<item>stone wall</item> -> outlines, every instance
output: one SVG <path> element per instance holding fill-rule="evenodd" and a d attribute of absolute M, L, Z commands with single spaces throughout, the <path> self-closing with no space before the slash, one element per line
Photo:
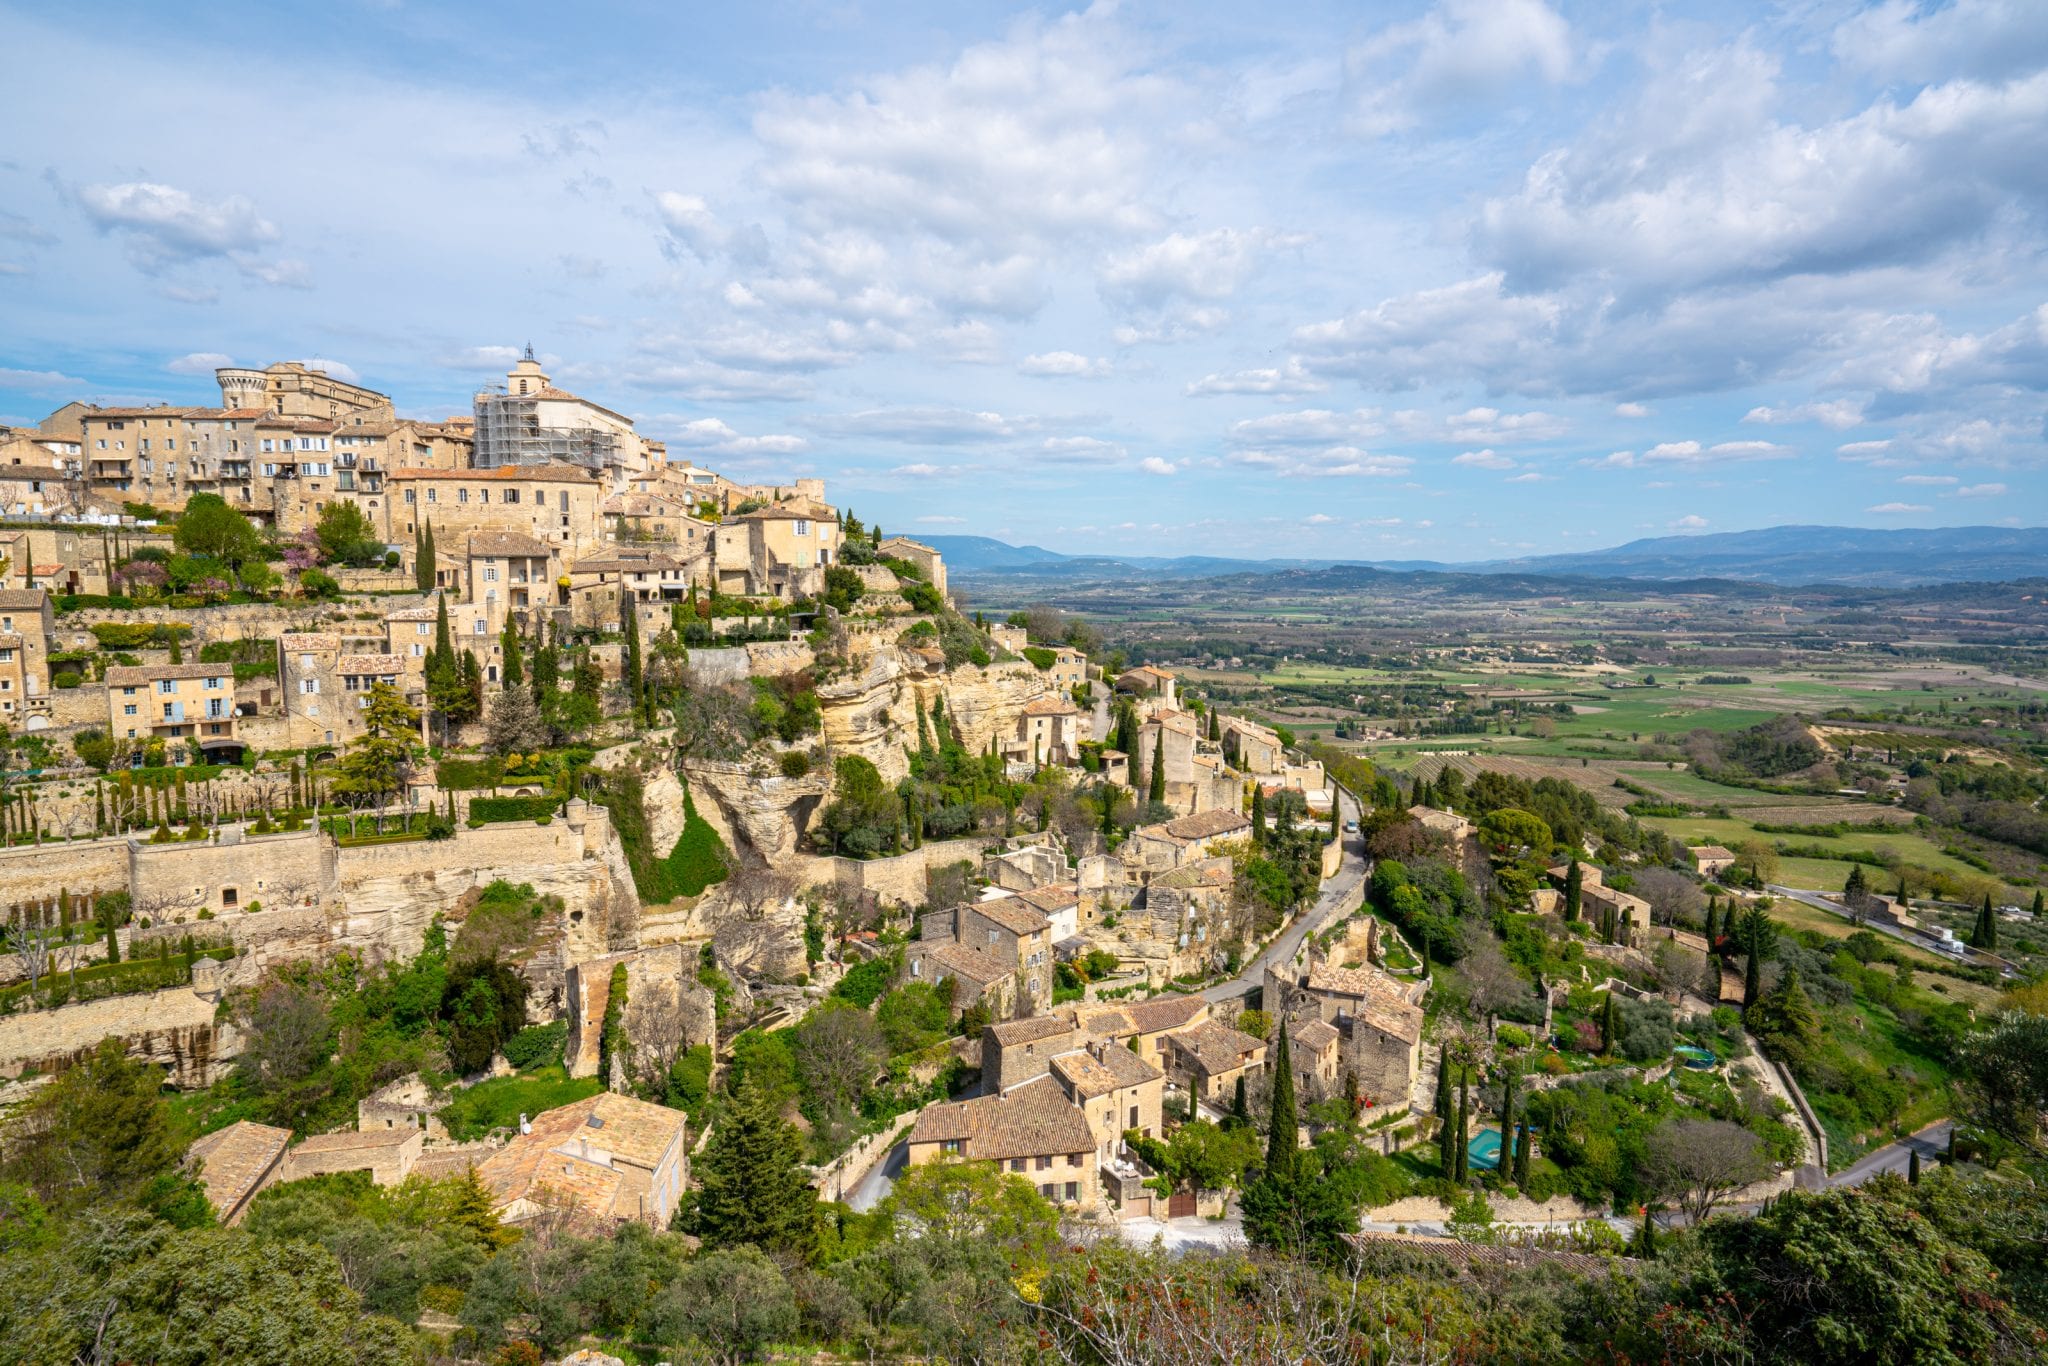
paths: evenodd
<path fill-rule="evenodd" d="M 832 884 L 845 894 L 872 893 L 882 901 L 910 905 L 922 904 L 927 894 L 927 872 L 964 860 L 978 868 L 989 841 L 985 836 L 927 843 L 921 848 L 891 857 L 866 860 L 837 857 L 817 861 L 830 866 Z"/>
<path fill-rule="evenodd" d="M 17 1077 L 28 1067 L 46 1071 L 67 1069 L 109 1036 L 125 1039 L 130 1056 L 166 1067 L 172 1083 L 185 1088 L 207 1087 L 223 1073 L 225 1063 L 239 1053 L 242 1041 L 231 1023 L 215 1021 L 216 1001 L 186 985 L 155 992 L 116 997 L 0 1017 L 0 1074 Z"/>
<path fill-rule="evenodd" d="M 337 884 L 334 843 L 315 829 L 248 837 L 242 827 L 228 827 L 217 842 L 154 844 L 135 838 L 128 839 L 129 881 L 135 916 L 160 921 L 208 910 L 218 915 L 238 913 L 256 902 L 265 907 L 318 906 L 327 900 Z"/>
<path fill-rule="evenodd" d="M 128 841 L 124 836 L 101 839 L 45 843 L 38 846 L 19 846 L 0 850 L 0 909 L 56 896 L 61 888 L 72 892 L 124 890 L 128 888 L 129 864 Z"/>

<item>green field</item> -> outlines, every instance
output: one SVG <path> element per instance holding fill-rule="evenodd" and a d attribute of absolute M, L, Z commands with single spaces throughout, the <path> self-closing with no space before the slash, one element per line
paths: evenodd
<path fill-rule="evenodd" d="M 1851 852 L 1887 853 L 1906 863 L 1963 876 L 1976 875 L 1976 871 L 1913 830 L 1857 832 L 1836 836 L 1756 832 L 1746 820 L 1677 817 L 1650 817 L 1643 822 L 1689 845 L 1716 844 L 1731 848 L 1754 837 L 1775 844 L 1781 842 Z M 1780 879 L 1785 885 L 1818 890 L 1841 890 L 1853 865 L 1843 861 L 1787 857 L 1780 859 Z M 1882 884 L 1886 878 L 1882 869 L 1866 869 L 1866 875 Z"/>

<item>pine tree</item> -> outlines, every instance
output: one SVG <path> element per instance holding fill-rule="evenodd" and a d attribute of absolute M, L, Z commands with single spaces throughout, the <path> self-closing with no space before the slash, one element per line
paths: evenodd
<path fill-rule="evenodd" d="M 1164 768 L 1164 727 L 1162 723 L 1156 737 L 1148 788 L 1148 799 L 1154 803 L 1163 803 L 1166 796 L 1166 778 Z"/>
<path fill-rule="evenodd" d="M 1583 871 L 1578 859 L 1574 856 L 1567 870 L 1563 898 L 1563 916 L 1567 923 L 1576 922 L 1580 916 L 1582 903 Z"/>
<path fill-rule="evenodd" d="M 493 1195 L 477 1175 L 475 1166 L 465 1167 L 464 1175 L 453 1182 L 445 1215 L 447 1222 L 470 1233 L 487 1248 L 501 1249 L 518 1240 L 519 1234 L 501 1223 L 497 1214 Z"/>
<path fill-rule="evenodd" d="M 501 684 L 507 690 L 519 688 L 524 684 L 524 669 L 522 657 L 522 641 L 516 618 L 509 613 L 501 635 L 501 652 L 503 660 L 501 668 Z"/>
<path fill-rule="evenodd" d="M 698 1207 L 699 1231 L 705 1247 L 714 1249 L 751 1244 L 770 1254 L 785 1253 L 807 1261 L 815 1254 L 819 1230 L 816 1194 L 806 1176 L 802 1141 L 791 1124 L 782 1119 L 772 1098 L 748 1078 L 724 1106 L 701 1160 L 695 1164 L 702 1186 Z"/>

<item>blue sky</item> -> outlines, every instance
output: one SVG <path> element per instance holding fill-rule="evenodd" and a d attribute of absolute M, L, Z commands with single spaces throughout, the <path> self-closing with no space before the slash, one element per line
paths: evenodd
<path fill-rule="evenodd" d="M 2044 392 L 2048 379 L 2048 3 L 1649 5 L 1470 0 L 1406 6 L 1136 4 L 1027 9 L 971 4 L 342 4 L 0 6 L 10 57 L 0 124 L 0 420 L 33 419 L 65 399 L 208 401 L 214 364 L 322 359 L 430 417 L 454 413 L 530 339 L 565 385 L 634 416 L 675 451 L 743 475 L 823 474 L 842 503 L 894 530 L 985 534 L 1070 551 L 1473 559 L 1797 521 L 1879 526 L 2043 522 Z"/>

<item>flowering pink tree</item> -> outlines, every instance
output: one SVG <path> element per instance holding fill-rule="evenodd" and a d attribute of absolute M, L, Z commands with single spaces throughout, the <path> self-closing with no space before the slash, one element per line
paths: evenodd
<path fill-rule="evenodd" d="M 128 596 L 150 597 L 162 594 L 168 583 L 168 574 L 162 565 L 146 561 L 132 561 L 115 568 L 114 577 Z"/>

